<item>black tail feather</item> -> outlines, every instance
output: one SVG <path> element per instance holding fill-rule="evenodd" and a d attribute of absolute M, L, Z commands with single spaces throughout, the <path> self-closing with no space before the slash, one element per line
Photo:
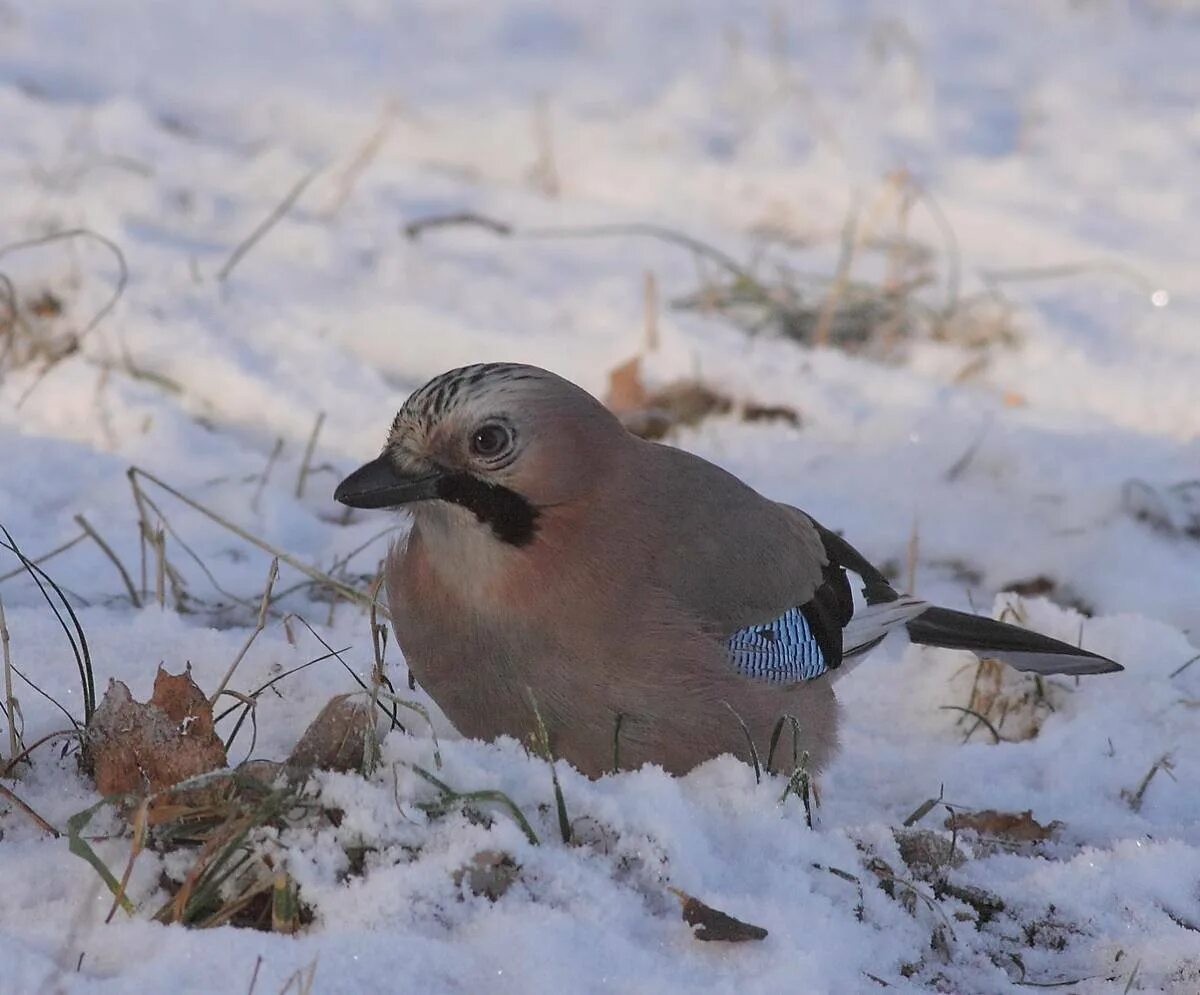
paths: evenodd
<path fill-rule="evenodd" d="M 1029 630 L 983 617 L 940 607 L 932 607 L 906 624 L 912 642 L 937 647 L 968 650 L 982 657 L 995 657 L 1018 669 L 1043 674 L 1096 674 L 1120 671 L 1125 668 L 1112 660 Z"/>

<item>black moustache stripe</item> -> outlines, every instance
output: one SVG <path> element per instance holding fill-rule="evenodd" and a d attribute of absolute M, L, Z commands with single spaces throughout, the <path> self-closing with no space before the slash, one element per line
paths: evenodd
<path fill-rule="evenodd" d="M 453 473 L 441 477 L 437 484 L 437 496 L 442 500 L 462 506 L 474 513 L 479 521 L 488 524 L 497 538 L 508 544 L 520 547 L 532 541 L 537 529 L 538 510 L 517 492 L 501 485 L 490 484 L 466 473 Z"/>

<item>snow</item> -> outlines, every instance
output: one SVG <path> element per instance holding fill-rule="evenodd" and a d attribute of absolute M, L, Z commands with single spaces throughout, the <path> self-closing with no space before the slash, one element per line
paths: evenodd
<path fill-rule="evenodd" d="M 904 572 L 915 532 L 917 594 L 953 607 L 1016 608 L 1031 626 L 1123 661 L 1124 675 L 1051 684 L 1035 738 L 995 745 L 982 729 L 963 744 L 971 658 L 889 642 L 837 685 L 844 712 L 842 751 L 823 775 L 812 830 L 797 799 L 727 756 L 677 780 L 652 768 L 591 781 L 557 765 L 578 846 L 559 842 L 549 767 L 518 744 L 460 741 L 437 714 L 443 780 L 457 788 L 504 790 L 531 820 L 539 846 L 495 805 L 490 826 L 418 808 L 436 794 L 407 765 L 434 769 L 434 743 L 419 720 L 387 738 L 374 776 L 323 775 L 321 800 L 345 813 L 339 826 L 298 824 L 270 840 L 317 917 L 298 937 L 153 924 L 163 858 L 143 853 L 128 884 L 138 914 L 104 923 L 113 899 L 90 868 L 5 801 L 0 809 L 0 992 L 247 991 L 274 992 L 315 963 L 315 991 L 877 991 L 996 992 L 1061 980 L 1077 991 L 1200 991 L 1200 665 L 1178 670 L 1200 651 L 1200 541 L 1135 520 L 1123 498 L 1131 479 L 1165 495 L 1200 467 L 1200 187 L 1195 181 L 1200 144 L 1200 10 L 1188 2 L 940 4 L 691 2 L 603 4 L 266 0 L 198 4 L 11 0 L 0 6 L 0 245 L 83 227 L 119 245 L 130 279 L 113 311 L 39 383 L 37 363 L 5 372 L 0 383 L 0 521 L 31 556 L 76 537 L 82 513 L 136 575 L 140 553 L 127 467 L 138 466 L 294 557 L 325 569 L 393 524 L 382 514 L 341 519 L 332 484 L 375 452 L 406 393 L 450 366 L 495 359 L 537 362 L 603 394 L 609 369 L 643 349 L 643 274 L 655 273 L 664 302 L 695 292 L 698 272 L 688 252 L 648 238 L 504 239 L 467 227 L 402 237 L 404 222 L 441 211 L 473 210 L 526 227 L 647 222 L 680 229 L 760 268 L 831 274 L 848 211 L 878 204 L 886 176 L 903 168 L 930 197 L 911 208 L 908 232 L 935 252 L 934 305 L 951 293 L 939 209 L 954 231 L 965 296 L 999 279 L 1020 343 L 987 353 L 922 341 L 898 364 L 744 334 L 719 315 L 664 309 L 645 375 L 655 383 L 697 374 L 735 396 L 797 409 L 800 428 L 716 418 L 673 439 L 840 530 L 873 559 Z M 114 567 L 86 541 L 45 564 L 78 608 L 100 684 L 118 677 L 144 700 L 159 661 L 214 689 L 251 629 L 270 557 L 148 483 L 171 525 L 167 551 L 193 598 L 187 613 L 130 605 Z M 879 888 L 866 863 L 875 855 L 906 878 L 893 831 L 939 792 L 954 807 L 1022 812 L 1064 828 L 1035 852 L 979 852 L 952 875 L 1003 899 L 1006 909 L 977 930 L 971 908 L 953 896 L 909 909 Z M 0 267 L 25 302 L 47 289 L 65 304 L 58 328 L 80 330 L 112 295 L 121 271 L 103 244 L 85 237 L 0 253 Z M 33 585 L 19 577 L 0 583 L 16 665 L 76 717 L 82 710 L 73 656 Z M 355 689 L 344 669 L 327 660 L 282 681 L 260 701 L 254 757 L 281 759 L 330 695 Z M 47 745 L 11 788 L 54 826 L 99 800 L 70 757 Z M 305 629 L 270 619 L 233 681 L 247 691 L 323 652 Z M 278 606 L 305 616 L 366 678 L 372 661 L 367 618 L 296 591 Z M 765 942 L 735 946 L 694 940 L 667 885 L 771 932 Z M 506 852 L 521 870 L 496 903 L 455 884 L 455 873 L 482 850 Z M 18 682 L 26 743 L 67 724 L 53 704 Z M 220 280 L 229 253 L 310 173 L 290 212 Z M 108 810 L 93 820 L 97 851 L 119 874 L 130 844 Z M 294 489 L 316 413 L 326 413 L 303 496 Z M 388 538 L 378 537 L 346 569 L 368 582 Z M 1053 581 L 1050 600 L 997 593 L 1038 576 Z M 346 849 L 368 845 L 364 874 L 346 877 Z M 1165 756 L 1138 808 L 1128 798 Z M 159 381 L 123 372 L 125 353 Z M 181 545 L 191 547 L 226 593 L 219 592 Z M 1009 674 L 1004 689 L 1020 696 L 1031 684 Z M 278 590 L 305 579 L 284 564 Z M 284 448 L 255 498 L 278 438 Z M 941 830 L 941 806 L 917 825 Z M 866 257 L 852 276 L 879 279 Z"/>

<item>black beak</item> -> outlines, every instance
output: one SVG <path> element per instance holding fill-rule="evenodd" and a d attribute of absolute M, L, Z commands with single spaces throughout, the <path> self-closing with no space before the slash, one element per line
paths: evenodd
<path fill-rule="evenodd" d="M 340 483 L 334 493 L 335 500 L 350 507 L 366 509 L 392 508 L 414 502 L 436 498 L 439 475 L 436 471 L 417 476 L 402 474 L 385 454 L 353 472 Z"/>

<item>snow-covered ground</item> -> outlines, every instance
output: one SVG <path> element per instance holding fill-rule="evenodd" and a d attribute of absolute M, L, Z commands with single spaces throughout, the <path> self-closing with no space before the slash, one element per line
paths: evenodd
<path fill-rule="evenodd" d="M 646 349 L 644 279 L 653 272 L 661 295 L 657 346 L 642 361 L 652 384 L 695 375 L 738 398 L 795 409 L 800 426 L 713 418 L 673 439 L 835 527 L 934 601 L 998 611 L 997 591 L 1035 579 L 1051 600 L 1004 595 L 1031 625 L 1123 661 L 1125 674 L 1048 687 L 1044 704 L 1019 703 L 994 738 L 963 721 L 974 668 L 962 655 L 887 644 L 838 685 L 845 715 L 842 751 L 822 777 L 813 829 L 782 783 L 724 757 L 677 781 L 652 768 L 591 782 L 558 765 L 576 844 L 560 843 L 548 766 L 516 744 L 457 741 L 441 721 L 441 778 L 458 789 L 502 789 L 527 814 L 540 845 L 494 806 L 492 825 L 416 807 L 434 794 L 406 763 L 433 768 L 434 741 L 420 727 L 388 737 L 374 777 L 328 775 L 320 790 L 341 824 L 296 825 L 272 844 L 316 918 L 299 936 L 156 925 L 164 857 L 143 853 L 128 884 L 136 914 L 104 921 L 113 899 L 89 866 L 0 800 L 0 992 L 244 992 L 274 992 L 315 963 L 314 992 L 1008 991 L 1061 982 L 1066 992 L 1200 991 L 1200 667 L 1182 668 L 1200 649 L 1200 495 L 1175 486 L 1200 477 L 1200 14 L 1190 3 L 775 3 L 272 0 L 194 4 L 10 0 L 0 4 L 0 264 L 41 340 L 82 330 L 119 288 L 119 300 L 63 362 L 0 360 L 0 521 L 31 557 L 76 538 L 81 513 L 141 582 L 137 518 L 126 469 L 136 465 L 298 560 L 325 569 L 366 544 L 341 571 L 367 585 L 386 546 L 386 516 L 342 513 L 330 497 L 337 477 L 375 454 L 405 394 L 442 369 L 495 358 L 545 365 L 602 394 L 611 368 Z M 703 239 L 774 284 L 792 271 L 832 275 L 848 217 L 860 226 L 850 279 L 881 280 L 884 262 L 871 241 L 898 233 L 906 196 L 908 237 L 928 249 L 926 304 L 977 299 L 996 327 L 989 285 L 1003 292 L 1017 344 L 979 349 L 923 339 L 889 362 L 744 333 L 721 312 L 667 307 L 721 273 L 674 244 L 638 237 L 514 238 L 456 226 L 405 239 L 403 224 L 437 212 L 476 211 L 526 228 L 651 222 Z M 91 540 L 45 562 L 77 608 L 100 686 L 117 676 L 144 699 L 160 661 L 213 690 L 252 628 L 270 556 L 147 484 L 170 525 L 165 552 L 186 587 L 185 611 L 132 606 L 116 568 Z M 894 830 L 939 791 L 954 807 L 1031 813 L 1057 837 L 1010 852 L 959 836 L 971 859 L 948 874 L 959 898 L 904 861 Z M 367 617 L 299 588 L 283 598 L 233 681 L 242 692 L 323 652 L 284 612 L 301 614 L 365 676 L 372 661 Z M 76 666 L 61 628 L 29 581 L 0 582 L 16 667 L 79 718 Z M 259 701 L 254 756 L 281 759 L 329 696 L 356 686 L 329 660 L 282 681 Z M 9 786 L 55 827 L 98 800 L 95 790 L 53 743 Z M 761 944 L 701 944 L 682 922 L 670 885 L 770 931 Z M 454 874 L 482 850 L 507 853 L 520 872 L 498 901 L 475 895 Z M 26 743 L 69 724 L 53 703 L 17 681 Z M 119 819 L 106 811 L 93 820 L 97 851 L 119 875 L 130 850 Z M 229 269 L 230 254 L 306 178 L 292 208 Z M 86 235 L 6 251 L 3 246 L 82 227 L 120 247 L 129 280 L 105 243 Z M 296 481 L 317 414 L 325 414 L 301 497 Z M 882 890 L 873 858 L 919 890 Z M 950 839 L 940 806 L 916 824 Z M 984 922 L 969 887 L 1003 902 Z M 285 563 L 277 592 L 306 580 Z M 1008 677 L 1008 694 L 1032 696 L 1031 683 Z M 1010 742 L 1035 717 L 1038 735 Z M 1158 529 L 1130 513 L 1149 506 Z"/>

